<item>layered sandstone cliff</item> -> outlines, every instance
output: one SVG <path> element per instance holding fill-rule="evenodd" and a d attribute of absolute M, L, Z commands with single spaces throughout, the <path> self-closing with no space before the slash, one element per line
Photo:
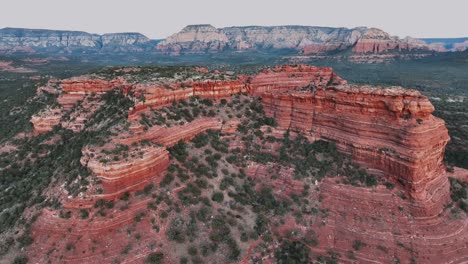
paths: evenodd
<path fill-rule="evenodd" d="M 174 102 L 182 100 L 187 100 L 194 95 L 203 98 L 216 99 L 227 98 L 234 94 L 248 91 L 248 85 L 243 80 L 237 79 L 239 80 L 215 80 L 193 81 L 183 85 L 182 87 L 181 83 L 174 82 L 174 83 L 163 85 L 135 85 L 133 88 L 137 97 L 141 96 L 145 99 L 137 101 L 134 108 L 130 111 L 130 115 L 136 115 L 149 107 L 155 109 L 172 104 Z"/>
<path fill-rule="evenodd" d="M 62 81 L 61 85 L 62 89 L 65 94 L 82 94 L 99 93 L 103 93 L 120 86 L 124 84 L 124 80 L 118 78 L 110 81 L 101 79 L 92 79 L 84 77 L 73 78 L 67 79 Z"/>
<path fill-rule="evenodd" d="M 127 144 L 133 144 L 131 143 L 147 140 L 164 145 L 169 147 L 175 145 L 179 140 L 188 141 L 200 133 L 210 129 L 217 130 L 221 129 L 223 126 L 222 122 L 216 118 L 200 118 L 180 126 L 165 127 L 163 126 L 155 126 L 145 131 L 138 125 L 136 125 L 131 128 L 133 133 L 126 134 L 122 134 L 113 139 L 116 143 Z"/>
<path fill-rule="evenodd" d="M 447 130 L 443 121 L 431 115 L 434 109 L 429 100 L 418 92 L 396 88 L 384 88 L 345 86 L 336 87 L 320 88 L 314 91 L 292 91 L 278 94 L 270 92 L 262 95 L 262 101 L 267 115 L 276 118 L 281 127 L 335 142 L 339 150 L 352 156 L 354 160 L 401 183 L 413 199 L 418 202 L 414 206 L 414 215 L 434 215 L 440 213 L 448 200 L 449 188 L 443 160 L 444 149 L 449 139 Z"/>
<path fill-rule="evenodd" d="M 38 134 L 48 132 L 52 130 L 55 126 L 59 124 L 63 115 L 62 110 L 59 108 L 48 108 L 44 110 L 37 114 L 32 116 L 30 121 L 33 125 L 34 129 L 34 134 Z"/>
<path fill-rule="evenodd" d="M 116 88 L 122 89 L 126 94 L 130 90 L 124 79 L 118 78 L 109 81 L 102 79 L 83 77 L 78 77 L 57 81 L 49 82 L 46 86 L 38 88 L 38 93 L 46 92 L 55 94 L 59 94 L 57 101 L 59 106 L 52 109 L 48 108 L 31 118 L 35 134 L 47 132 L 52 130 L 54 126 L 61 124 L 65 128 L 70 129 L 75 132 L 81 131 L 84 127 L 86 121 L 102 104 L 99 97 L 106 92 Z M 66 114 L 69 114 L 69 118 L 61 122 L 61 118 Z"/>
<path fill-rule="evenodd" d="M 331 68 L 325 67 L 318 67 L 300 64 L 298 65 L 284 65 L 271 68 L 265 70 L 250 78 L 248 81 L 251 87 L 250 94 L 255 95 L 260 95 L 266 92 L 276 92 L 274 93 L 310 86 L 323 86 L 344 84 L 348 83 L 339 77 Z"/>
<path fill-rule="evenodd" d="M 140 112 L 150 107 L 155 108 L 194 96 L 216 99 L 242 92 L 261 97 L 265 115 L 276 118 L 277 128 L 266 126 L 259 127 L 265 137 L 282 138 L 289 128 L 291 140 L 301 133 L 312 141 L 318 139 L 335 142 L 339 151 L 348 154 L 372 173 L 394 183 L 396 188 L 390 190 L 381 185 L 371 188 L 357 187 L 340 183 L 339 177 L 325 179 L 311 184 L 316 186 L 303 195 L 306 185 L 293 177 L 294 169 L 269 163 L 246 162 L 245 172 L 253 181 L 258 192 L 262 186 L 273 186 L 272 193 L 283 198 L 301 195 L 319 211 L 318 215 L 305 213 L 301 214 L 302 222 L 285 215 L 285 223 L 271 228 L 287 237 L 286 231 L 315 231 L 318 244 L 310 247 L 316 255 L 332 250 L 341 254 L 337 260 L 344 262 L 388 262 L 398 256 L 402 261 L 463 263 L 467 261 L 468 249 L 466 214 L 454 218 L 449 210 L 442 210 L 450 199 L 447 177 L 442 159 L 445 146 L 449 138 L 443 121 L 432 115 L 434 108 L 427 98 L 416 91 L 393 87 L 350 86 L 330 69 L 305 65 L 285 65 L 271 68 L 249 77 L 226 81 L 216 80 L 194 81 L 171 81 L 169 86 L 159 83 L 142 85 L 101 80 L 83 81 L 66 81 L 61 99 L 62 109 L 55 110 L 61 118 L 64 109 L 74 109 L 79 100 L 85 100 L 81 105 L 88 109 L 95 107 L 86 100 L 95 92 L 96 96 L 115 87 L 124 89 L 126 95 L 136 101 L 135 109 L 130 110 L 128 131 L 112 135 L 111 141 L 102 146 L 88 146 L 83 148 L 81 161 L 100 181 L 97 186 L 103 189 L 103 194 L 89 192 L 65 202 L 63 207 L 73 213 L 71 219 L 61 218 L 58 212 L 46 209 L 34 224 L 31 234 L 37 243 L 28 250 L 28 256 L 40 262 L 50 259 L 75 263 L 83 262 L 96 263 L 117 260 L 140 263 L 152 250 L 147 246 L 155 241 L 165 244 L 161 247 L 169 263 L 174 262 L 171 242 L 167 240 L 166 231 L 173 215 L 165 220 L 160 215 L 168 213 L 182 215 L 193 209 L 192 205 L 179 207 L 182 212 L 175 212 L 162 204 L 154 207 L 155 195 L 168 195 L 170 199 L 178 200 L 176 194 L 183 187 L 155 190 L 154 195 L 131 195 L 130 201 L 117 200 L 126 192 L 134 192 L 161 180 L 170 161 L 167 149 L 180 140 L 187 141 L 208 129 L 221 130 L 221 137 L 229 139 L 229 149 L 243 148 L 245 142 L 237 128 L 240 122 L 235 117 L 224 123 L 218 118 L 199 118 L 181 125 L 147 127 L 139 122 Z M 128 231 L 132 227 L 140 237 L 131 254 L 126 255 L 122 253 L 133 238 Z M 95 203 L 101 199 L 115 202 L 117 208 L 107 208 L 101 216 Z M 364 242 L 365 246 L 348 257 L 355 240 Z M 91 219 L 81 219 L 77 209 L 86 209 L 92 213 Z M 279 148 L 272 143 L 263 142 L 271 154 L 276 154 Z M 250 248 L 256 248 L 256 241 L 251 241 L 251 246 L 243 259 L 248 264 Z M 73 120 L 87 117 L 70 113 Z M 65 250 L 72 242 L 75 248 Z M 50 121 L 48 127 L 56 121 Z"/>
<path fill-rule="evenodd" d="M 131 146 L 125 154 L 119 153 L 119 156 L 124 156 L 116 159 L 111 159 L 111 154 L 101 151 L 97 152 L 93 148 L 89 147 L 84 148 L 81 160 L 82 165 L 88 167 L 102 182 L 104 194 L 109 195 L 113 198 L 117 195 L 121 194 L 126 191 L 134 190 L 138 188 L 142 188 L 144 184 L 149 184 L 154 177 L 166 170 L 169 163 L 169 156 L 168 152 L 164 147 L 148 146 Z"/>

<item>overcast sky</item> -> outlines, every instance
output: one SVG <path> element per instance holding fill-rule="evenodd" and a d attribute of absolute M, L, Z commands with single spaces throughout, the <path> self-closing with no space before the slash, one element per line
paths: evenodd
<path fill-rule="evenodd" d="M 211 24 L 216 27 L 254 25 L 305 25 L 343 27 L 367 26 L 380 28 L 394 35 L 420 37 L 468 37 L 468 0 L 338 0 L 227 0 L 129 0 L 5 0 L 1 0 L 0 28 L 10 27 L 42 28 L 86 31 L 91 33 L 140 32 L 151 38 L 164 38 L 178 31 L 188 24 Z"/>

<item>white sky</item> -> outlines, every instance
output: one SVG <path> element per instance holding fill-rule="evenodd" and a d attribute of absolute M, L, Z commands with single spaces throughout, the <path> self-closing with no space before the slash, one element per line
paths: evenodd
<path fill-rule="evenodd" d="M 151 38 L 164 38 L 178 31 L 188 24 L 208 23 L 216 27 L 254 25 L 303 25 L 345 27 L 367 26 L 380 28 L 394 35 L 420 37 L 468 37 L 468 0 L 318 0 L 214 0 L 132 0 L 128 1 L 120 0 L 0 0 L 0 27 L 17 27 L 74 30 L 86 31 L 91 33 L 140 32 Z"/>

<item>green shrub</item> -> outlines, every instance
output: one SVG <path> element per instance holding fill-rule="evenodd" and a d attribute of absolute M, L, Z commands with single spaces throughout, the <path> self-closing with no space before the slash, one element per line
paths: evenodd
<path fill-rule="evenodd" d="M 224 198 L 224 196 L 222 192 L 215 192 L 212 196 L 211 200 L 219 203 L 223 202 Z"/>
<path fill-rule="evenodd" d="M 145 261 L 146 263 L 151 264 L 163 264 L 164 254 L 160 252 L 153 252 L 148 255 Z"/>

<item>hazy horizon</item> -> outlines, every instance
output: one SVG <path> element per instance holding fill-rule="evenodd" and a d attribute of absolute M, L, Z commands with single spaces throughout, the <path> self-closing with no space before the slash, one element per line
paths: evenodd
<path fill-rule="evenodd" d="M 446 0 L 443 5 L 433 0 L 428 1 L 416 0 L 412 1 L 396 0 L 380 3 L 369 0 L 346 1 L 334 0 L 328 1 L 292 0 L 285 3 L 239 0 L 235 2 L 227 2 L 220 4 L 220 1 L 209 0 L 189 1 L 176 0 L 162 4 L 146 0 L 135 0 L 130 3 L 122 0 L 97 2 L 89 0 L 76 1 L 50 0 L 37 1 L 21 0 L 2 4 L 5 11 L 0 18 L 0 27 L 82 31 L 99 34 L 127 32 L 139 32 L 153 39 L 166 38 L 190 24 L 210 24 L 218 28 L 233 26 L 267 26 L 292 25 L 352 28 L 362 26 L 379 28 L 391 34 L 401 37 L 410 36 L 420 38 L 449 38 L 468 37 L 468 27 L 459 21 L 465 16 L 468 5 L 464 0 Z"/>

